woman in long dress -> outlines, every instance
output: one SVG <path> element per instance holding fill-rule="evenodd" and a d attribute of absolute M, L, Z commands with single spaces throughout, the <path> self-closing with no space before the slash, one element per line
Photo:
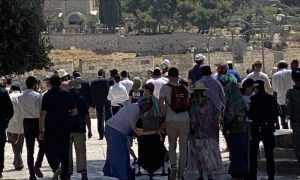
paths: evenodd
<path fill-rule="evenodd" d="M 213 102 L 203 94 L 207 89 L 203 83 L 197 82 L 193 88 L 194 94 L 191 100 L 191 108 L 190 110 L 191 118 L 190 147 L 193 153 L 194 159 L 198 168 L 199 174 L 198 180 L 204 180 L 203 174 L 204 170 L 208 175 L 208 180 L 213 180 L 212 171 L 215 171 L 221 168 L 222 164 L 221 153 L 220 155 L 218 135 L 219 131 L 219 113 Z"/>

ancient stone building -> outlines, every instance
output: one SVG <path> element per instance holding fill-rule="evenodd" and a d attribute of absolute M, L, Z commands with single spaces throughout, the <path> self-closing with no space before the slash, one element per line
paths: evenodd
<path fill-rule="evenodd" d="M 98 13 L 98 0 L 44 0 L 44 17 L 47 19 L 52 19 L 56 17 L 62 17 L 64 21 L 64 26 L 65 28 L 69 28 L 78 27 L 78 24 L 82 23 L 86 18 L 88 16 L 96 16 Z"/>

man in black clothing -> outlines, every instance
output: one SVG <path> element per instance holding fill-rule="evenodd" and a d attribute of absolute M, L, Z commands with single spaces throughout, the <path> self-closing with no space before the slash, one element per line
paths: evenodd
<path fill-rule="evenodd" d="M 111 117 L 109 100 L 108 102 L 107 98 L 109 87 L 109 80 L 105 78 L 105 73 L 103 69 L 98 70 L 98 77 L 94 80 L 91 83 L 90 90 L 92 107 L 93 105 L 96 109 L 98 125 L 97 124 L 98 127 L 99 139 L 102 140 L 104 136 L 104 121 L 107 121 Z"/>
<path fill-rule="evenodd" d="M 8 93 L 4 87 L 0 84 L 0 178 L 3 178 L 2 171 L 3 173 L 4 165 L 4 154 L 6 139 L 6 133 L 5 131 L 9 122 L 9 121 L 13 116 L 14 112 L 13 110 L 13 106 Z"/>
<path fill-rule="evenodd" d="M 45 153 L 49 164 L 54 174 L 53 179 L 57 180 L 59 175 L 62 180 L 67 180 L 69 177 L 69 157 L 70 139 L 69 120 L 70 116 L 74 116 L 77 115 L 77 110 L 71 94 L 60 87 L 61 84 L 59 76 L 53 75 L 50 80 L 51 88 L 48 92 L 44 94 L 42 101 L 42 105 L 40 119 L 40 139 L 44 139 L 45 147 Z M 61 169 L 59 168 L 61 163 Z"/>
<path fill-rule="evenodd" d="M 269 180 L 274 180 L 275 170 L 273 151 L 275 146 L 274 132 L 275 130 L 275 122 L 279 115 L 276 97 L 271 95 L 266 92 L 264 86 L 264 82 L 260 80 L 256 80 L 254 84 L 256 94 L 251 97 L 251 102 L 248 117 L 253 121 L 251 125 L 251 131 L 252 139 L 250 142 L 250 180 L 257 180 L 257 154 L 260 140 L 262 141 L 264 146 L 265 152 L 266 161 L 267 161 L 266 165 L 268 177 Z"/>
<path fill-rule="evenodd" d="M 79 91 L 81 97 L 82 95 L 87 101 L 90 107 L 91 103 L 90 87 L 90 85 L 89 81 L 82 79 L 81 75 L 78 71 L 74 71 L 73 74 L 74 79 L 78 80 L 81 86 L 80 93 Z"/>

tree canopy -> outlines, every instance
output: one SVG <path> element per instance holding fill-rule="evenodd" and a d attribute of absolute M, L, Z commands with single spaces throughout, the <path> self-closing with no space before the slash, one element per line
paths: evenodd
<path fill-rule="evenodd" d="M 28 6 L 22 5 L 16 0 L 0 0 L 0 25 L 1 23 L 0 32 L 0 75 L 15 74 L 22 74 L 25 72 L 37 69 L 49 68 L 51 65 L 50 59 L 48 58 L 49 46 L 46 41 L 48 40 L 40 34 L 44 31 L 43 21 L 41 13 L 41 9 L 36 8 L 42 6 Z"/>

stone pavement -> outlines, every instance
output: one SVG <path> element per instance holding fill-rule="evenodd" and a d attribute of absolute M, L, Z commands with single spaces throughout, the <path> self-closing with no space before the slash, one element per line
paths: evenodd
<path fill-rule="evenodd" d="M 87 154 L 88 176 L 90 180 L 109 180 L 114 178 L 103 177 L 102 168 L 104 164 L 105 160 L 106 152 L 106 140 L 101 140 L 103 141 L 98 140 L 98 136 L 96 126 L 96 119 L 92 119 L 92 123 L 93 137 L 89 140 L 87 140 Z M 25 166 L 24 170 L 19 171 L 15 171 L 12 164 L 13 158 L 13 154 L 11 149 L 11 145 L 7 143 L 6 145 L 5 158 L 5 168 L 3 174 L 3 179 L 11 180 L 15 179 L 19 179 L 23 180 L 28 179 L 28 171 L 26 163 L 26 146 L 24 142 L 23 159 Z M 218 172 L 214 172 L 214 179 L 220 180 L 224 180 L 231 179 L 229 175 L 227 175 L 227 171 L 229 162 L 228 153 L 222 153 L 223 160 L 224 164 L 224 168 Z M 43 166 L 41 169 L 44 174 L 44 179 L 51 179 L 52 173 L 45 157 L 43 164 Z M 276 178 L 277 180 L 283 179 L 287 180 L 294 179 L 300 179 L 300 175 L 277 175 Z M 197 179 L 197 173 L 193 172 L 188 173 L 186 179 L 191 180 Z M 71 179 L 76 180 L 81 178 L 80 174 L 74 173 Z M 260 172 L 259 175 L 260 179 L 267 179 L 266 173 Z M 167 177 L 162 177 L 157 176 L 153 178 L 156 180 L 167 180 Z M 135 178 L 138 180 L 146 180 L 150 178 L 146 176 L 145 176 Z M 137 143 L 135 140 L 133 148 L 137 153 Z M 221 148 L 224 148 L 224 141 L 225 140 L 221 139 Z M 74 172 L 76 171 L 76 167 L 74 167 Z M 166 166 L 168 165 L 166 162 Z"/>

